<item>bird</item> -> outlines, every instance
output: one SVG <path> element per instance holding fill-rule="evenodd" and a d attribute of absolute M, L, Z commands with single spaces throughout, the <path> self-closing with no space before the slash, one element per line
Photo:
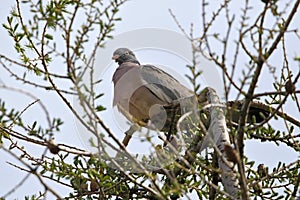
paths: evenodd
<path fill-rule="evenodd" d="M 112 80 L 114 84 L 114 89 L 113 106 L 117 106 L 118 110 L 133 124 L 125 133 L 126 137 L 123 139 L 123 143 L 126 147 L 133 134 L 139 127 L 146 127 L 153 130 L 157 130 L 168 133 L 166 141 L 169 141 L 170 137 L 170 133 L 176 131 L 176 121 L 178 121 L 180 115 L 188 112 L 197 110 L 198 106 L 198 101 L 197 97 L 192 90 L 189 89 L 168 73 L 153 65 L 149 64 L 140 64 L 140 63 L 134 53 L 130 49 L 122 47 L 115 50 L 113 53 L 112 59 L 119 65 L 113 75 Z M 256 108 L 256 110 L 250 110 L 251 114 L 256 116 L 260 121 L 264 119 L 258 114 L 264 110 Z M 239 105 L 240 108 L 242 103 L 231 103 L 228 105 Z"/>
<path fill-rule="evenodd" d="M 114 51 L 112 58 L 119 66 L 114 73 L 112 80 L 114 84 L 114 91 L 113 106 L 117 106 L 118 109 L 127 119 L 135 124 L 126 132 L 129 138 L 133 131 L 135 131 L 138 126 L 147 127 L 153 130 L 158 130 L 166 132 L 170 131 L 174 125 L 170 116 L 171 115 L 175 115 L 179 112 L 187 112 L 192 110 L 196 105 L 196 98 L 193 98 L 194 93 L 168 73 L 157 67 L 149 64 L 141 65 L 133 52 L 127 48 L 120 48 Z M 180 99 L 182 100 L 179 111 L 174 112 L 171 105 L 178 104 Z M 123 139 L 123 144 L 127 140 Z"/>

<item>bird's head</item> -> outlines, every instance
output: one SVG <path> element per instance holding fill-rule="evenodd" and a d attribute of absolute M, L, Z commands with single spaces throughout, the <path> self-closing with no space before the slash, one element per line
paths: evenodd
<path fill-rule="evenodd" d="M 125 48 L 120 48 L 114 51 L 112 59 L 116 61 L 119 65 L 125 62 L 132 62 L 136 63 L 140 64 L 139 63 L 136 58 L 134 53 L 129 49 Z"/>

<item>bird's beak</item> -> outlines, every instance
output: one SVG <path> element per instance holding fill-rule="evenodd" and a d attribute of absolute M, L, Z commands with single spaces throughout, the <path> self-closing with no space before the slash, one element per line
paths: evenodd
<path fill-rule="evenodd" d="M 115 60 L 116 60 L 121 56 L 117 55 L 113 55 L 112 59 Z"/>

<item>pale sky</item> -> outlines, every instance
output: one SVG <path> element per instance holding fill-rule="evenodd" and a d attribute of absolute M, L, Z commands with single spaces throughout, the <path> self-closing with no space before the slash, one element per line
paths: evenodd
<path fill-rule="evenodd" d="M 108 107 L 108 110 L 102 113 L 103 121 L 108 124 L 115 123 L 112 129 L 121 139 L 126 125 L 125 119 L 111 109 L 112 88 L 111 77 L 117 65 L 111 61 L 112 51 L 121 46 L 127 46 L 136 51 L 137 56 L 142 63 L 150 63 L 160 66 L 173 75 L 187 86 L 190 86 L 183 74 L 187 72 L 183 67 L 190 62 L 191 54 L 184 50 L 189 50 L 189 43 L 184 38 L 176 24 L 170 15 L 168 9 L 171 9 L 183 27 L 189 32 L 190 24 L 194 23 L 195 35 L 201 34 L 201 12 L 200 1 L 193 1 L 167 0 L 163 1 L 159 0 L 130 0 L 122 6 L 119 15 L 123 20 L 117 24 L 115 32 L 115 39 L 107 43 L 107 47 L 99 51 L 100 58 L 98 72 L 100 77 L 102 76 L 104 80 L 100 89 L 106 92 L 102 100 L 104 106 Z M 88 143 L 83 139 L 87 136 L 82 133 L 70 112 L 62 102 L 54 94 L 47 91 L 38 90 L 15 81 L 0 66 L 1 81 L 10 86 L 19 87 L 33 93 L 41 99 L 51 112 L 51 117 L 60 117 L 65 122 L 60 133 L 55 134 L 56 142 L 63 143 L 89 149 L 86 145 Z M 278 161 L 287 162 L 295 161 L 300 156 L 285 147 L 278 147 L 272 144 L 251 141 L 246 143 L 246 154 L 249 158 L 261 163 L 274 167 Z M 0 150 L 1 154 L 0 159 L 0 177 L 5 181 L 0 181 L 0 197 L 15 186 L 26 174 L 17 169 L 13 168 L 6 163 L 7 161 L 18 164 L 18 161 L 12 158 Z M 203 86 L 208 85 L 216 89 L 221 97 L 223 97 L 219 71 L 213 64 L 208 62 L 204 64 L 208 71 L 201 79 Z M 23 109 L 33 100 L 23 97 L 16 93 L 0 89 L 1 98 L 7 101 L 7 106 L 19 109 Z M 31 178 L 26 181 L 23 186 L 6 199 L 12 199 L 16 198 L 23 199 L 24 195 L 36 193 L 38 189 L 43 190 L 37 179 L 31 174 Z M 8 55 L 10 58 L 15 56 L 11 40 L 1 25 L 0 30 L 1 39 L 0 54 Z M 1 24 L 6 22 L 6 18 L 14 1 L 0 0 L 0 20 Z M 28 112 L 25 121 L 30 124 L 44 116 L 40 109 L 37 105 Z M 299 41 L 286 41 L 290 46 L 292 55 L 299 55 Z M 136 140 L 128 149 L 133 153 L 137 153 L 140 149 L 136 148 L 140 140 Z M 261 11 L 263 6 L 260 0 L 253 1 L 256 8 L 253 13 Z M 234 3 L 231 8 L 239 14 L 239 1 Z M 261 91 L 271 89 L 266 80 L 261 80 L 266 82 L 265 86 L 258 89 Z M 59 185 L 57 188 L 61 195 L 65 195 L 70 191 L 64 191 Z M 219 30 L 224 28 L 224 22 L 217 20 Z M 35 146 L 29 146 L 29 151 L 40 155 L 39 152 L 35 152 Z M 264 69 L 262 76 L 267 75 L 269 70 Z M 293 113 L 296 118 L 300 118 L 299 113 Z M 300 25 L 300 20 L 294 20 L 299 22 L 293 26 Z M 295 107 L 291 107 L 290 110 L 296 110 Z M 295 19 L 300 17 L 298 13 Z M 300 66 L 294 66 L 295 70 Z M 164 36 L 169 33 L 169 37 Z"/>

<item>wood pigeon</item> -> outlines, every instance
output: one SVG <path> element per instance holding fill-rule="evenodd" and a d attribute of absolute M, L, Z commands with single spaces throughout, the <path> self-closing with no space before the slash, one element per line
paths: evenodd
<path fill-rule="evenodd" d="M 188 112 L 197 110 L 198 106 L 198 101 L 193 92 L 169 74 L 162 70 L 152 65 L 141 65 L 132 51 L 126 48 L 118 48 L 113 54 L 112 59 L 116 61 L 119 65 L 114 74 L 112 79 L 114 84 L 114 93 L 113 106 L 117 106 L 118 110 L 129 120 L 135 124 L 129 130 L 125 132 L 126 136 L 123 141 L 123 145 L 127 146 L 133 132 L 136 131 L 138 126 L 146 127 L 154 130 L 158 130 L 169 133 L 176 130 L 176 117 Z M 172 105 L 177 105 L 177 110 L 173 109 Z M 167 140 L 169 139 L 167 135 Z"/>
<path fill-rule="evenodd" d="M 112 79 L 114 84 L 114 93 L 113 106 L 117 106 L 118 110 L 128 119 L 135 124 L 155 130 L 158 130 L 168 132 L 172 129 L 172 123 L 174 127 L 174 120 L 170 119 L 171 112 L 174 116 L 178 112 L 188 112 L 197 107 L 196 98 L 193 98 L 193 92 L 184 86 L 172 76 L 164 71 L 152 65 L 141 65 L 132 51 L 126 48 L 118 48 L 113 54 L 112 59 L 116 61 L 119 65 L 114 74 Z M 167 107 L 173 104 L 182 98 L 180 109 L 182 110 L 174 112 L 175 111 Z M 131 137 L 131 131 L 135 131 L 133 127 L 127 132 L 128 137 Z"/>

